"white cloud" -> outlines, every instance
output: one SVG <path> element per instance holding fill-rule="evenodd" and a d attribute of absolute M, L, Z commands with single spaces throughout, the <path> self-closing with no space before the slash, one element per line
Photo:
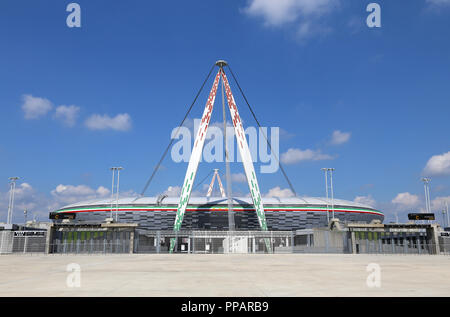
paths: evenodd
<path fill-rule="evenodd" d="M 327 154 L 323 154 L 319 151 L 309 150 L 311 149 L 303 150 L 302 150 L 294 148 L 290 148 L 287 152 L 281 154 L 281 162 L 285 164 L 294 164 L 303 161 L 329 160 L 333 159 L 333 157 Z"/>
<path fill-rule="evenodd" d="M 449 152 L 439 155 L 432 156 L 428 161 L 424 169 L 423 173 L 430 176 L 437 176 L 450 175 L 450 150 Z"/>
<path fill-rule="evenodd" d="M 331 141 L 329 142 L 333 145 L 339 145 L 348 142 L 351 136 L 351 133 L 349 132 L 342 132 L 339 130 L 335 130 L 332 134 Z"/>
<path fill-rule="evenodd" d="M 162 193 L 166 195 L 169 197 L 180 197 L 181 193 L 181 187 L 179 186 L 169 186 L 167 190 Z M 205 197 L 206 195 L 206 190 L 208 189 L 209 185 L 207 184 L 203 184 L 203 191 L 192 191 L 191 193 L 191 197 Z"/>
<path fill-rule="evenodd" d="M 46 221 L 48 218 L 48 212 L 52 209 L 52 204 L 45 195 L 38 193 L 29 183 L 16 184 L 13 217 L 13 223 L 22 223 L 24 216 L 23 211 L 28 210 L 28 220 L 33 219 L 33 217 Z M 10 194 L 9 190 L 5 192 L 0 192 L 0 221 L 6 221 Z"/>
<path fill-rule="evenodd" d="M 373 207 L 376 205 L 376 202 L 374 198 L 370 195 L 366 196 L 359 196 L 355 197 L 354 201 L 357 203 L 363 204 L 366 205 Z"/>
<path fill-rule="evenodd" d="M 169 196 L 167 197 L 179 197 L 181 193 L 181 187 L 179 186 L 169 186 L 167 190 L 163 193 Z"/>
<path fill-rule="evenodd" d="M 62 105 L 57 107 L 54 116 L 54 118 L 60 120 L 67 126 L 72 127 L 75 125 L 80 109 L 80 107 L 73 105 L 68 106 L 64 105 Z"/>
<path fill-rule="evenodd" d="M 275 0 L 250 0 L 248 6 L 244 10 L 248 15 L 262 17 L 266 25 L 275 26 L 279 26 L 286 23 L 293 22 L 300 17 L 305 18 L 313 16 L 320 16 L 330 11 L 331 8 L 335 6 L 338 2 L 337 0 Z"/>
<path fill-rule="evenodd" d="M 266 197 L 275 197 L 280 198 L 295 197 L 294 193 L 289 189 L 288 188 L 284 189 L 282 189 L 278 186 L 271 189 L 270 189 L 268 193 L 263 196 Z"/>
<path fill-rule="evenodd" d="M 108 196 L 110 194 L 110 190 L 102 186 L 99 186 L 96 191 L 97 195 L 101 197 Z M 120 195 L 120 192 L 119 193 Z"/>
<path fill-rule="evenodd" d="M 445 197 L 441 196 L 442 197 L 437 197 L 431 201 L 431 207 L 432 211 L 438 213 L 442 211 L 442 210 L 446 208 L 446 202 L 449 206 L 450 209 L 450 196 Z"/>
<path fill-rule="evenodd" d="M 417 207 L 420 203 L 419 199 L 417 195 L 411 194 L 409 192 L 405 192 L 403 193 L 399 193 L 392 201 L 393 204 L 395 204 L 400 207 L 410 208 Z"/>
<path fill-rule="evenodd" d="M 70 204 L 82 201 L 95 199 L 99 198 L 103 198 L 109 196 L 110 192 L 109 190 L 102 186 L 99 186 L 96 190 L 86 185 L 76 185 L 78 186 L 71 185 L 67 185 L 59 184 L 51 193 L 55 200 L 60 204 Z"/>
<path fill-rule="evenodd" d="M 123 114 L 119 114 L 114 117 L 110 117 L 109 115 L 104 115 L 94 114 L 89 117 L 85 122 L 85 124 L 89 129 L 94 130 L 105 130 L 109 129 L 121 131 L 126 131 L 131 129 L 132 125 L 130 114 L 124 113 Z"/>
<path fill-rule="evenodd" d="M 450 6 L 450 0 L 426 0 L 426 1 L 429 5 L 436 6 Z"/>
<path fill-rule="evenodd" d="M 244 173 L 233 173 L 232 175 L 231 173 L 231 178 L 232 182 L 241 183 L 246 183 L 247 181 L 247 179 Z"/>
<path fill-rule="evenodd" d="M 318 20 L 323 16 L 329 13 L 339 5 L 339 0 L 249 0 L 247 7 L 243 8 L 243 12 L 250 16 L 262 18 L 266 26 L 279 27 L 286 24 L 298 23 L 297 32 L 298 37 L 302 39 L 322 33 L 329 33 L 331 28 L 321 26 Z"/>
<path fill-rule="evenodd" d="M 53 107 L 52 103 L 47 99 L 38 97 L 34 97 L 31 95 L 22 95 L 23 101 L 22 109 L 24 112 L 24 116 L 26 120 L 33 119 L 37 119 L 41 117 L 46 115 Z"/>
<path fill-rule="evenodd" d="M 26 208 L 28 212 L 28 221 L 35 217 L 41 221 L 49 221 L 48 217 L 48 213 L 56 210 L 66 205 L 88 200 L 103 199 L 109 199 L 111 192 L 103 186 L 96 188 L 92 188 L 86 185 L 66 185 L 60 184 L 48 194 L 36 191 L 29 183 L 22 183 L 16 185 L 15 196 L 15 200 L 13 216 L 14 223 L 23 223 L 24 217 L 23 212 Z M 0 221 L 6 221 L 9 199 L 9 191 L 4 192 L 0 192 Z M 136 193 L 132 190 L 120 193 L 120 197 L 135 197 Z"/>

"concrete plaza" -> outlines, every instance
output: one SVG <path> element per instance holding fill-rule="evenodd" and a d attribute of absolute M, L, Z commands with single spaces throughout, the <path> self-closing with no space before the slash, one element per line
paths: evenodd
<path fill-rule="evenodd" d="M 256 254 L 242 255 L 163 254 L 144 255 L 0 255 L 0 296 L 199 296 L 406 296 L 450 296 L 450 256 L 413 255 L 353 255 L 331 254 L 286 254 L 260 255 Z M 370 262 L 379 265 L 381 286 L 369 287 L 366 281 L 371 272 L 366 270 Z M 66 270 L 71 263 L 80 268 L 80 287 L 68 287 L 67 279 L 75 274 Z"/>

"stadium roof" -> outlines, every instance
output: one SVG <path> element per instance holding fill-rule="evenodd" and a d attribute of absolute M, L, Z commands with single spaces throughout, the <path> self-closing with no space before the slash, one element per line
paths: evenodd
<path fill-rule="evenodd" d="M 332 202 L 330 198 L 329 199 L 318 197 L 291 197 L 287 198 L 269 197 L 262 197 L 262 201 L 264 205 L 314 205 L 325 205 L 327 204 L 331 206 Z M 163 205 L 177 205 L 179 202 L 179 197 L 166 197 L 162 198 L 154 197 L 127 197 L 118 199 L 118 205 L 126 205 L 130 204 L 137 205 L 150 205 L 157 204 L 159 199 L 159 203 Z M 222 204 L 226 205 L 228 203 L 227 198 L 217 197 L 190 197 L 189 204 L 199 205 L 204 204 Z M 78 203 L 65 206 L 60 209 L 91 205 L 101 205 L 116 204 L 116 199 L 111 200 L 110 198 L 108 199 L 83 201 Z M 348 206 L 375 209 L 371 206 L 351 201 L 339 199 L 334 199 L 334 206 Z M 234 204 L 253 204 L 251 197 L 233 197 Z"/>

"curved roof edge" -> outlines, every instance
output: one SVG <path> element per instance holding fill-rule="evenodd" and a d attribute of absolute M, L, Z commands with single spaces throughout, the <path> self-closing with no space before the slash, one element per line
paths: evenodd
<path fill-rule="evenodd" d="M 283 198 L 277 197 L 262 197 L 263 204 L 282 204 L 323 205 L 327 204 L 331 206 L 332 202 L 330 198 L 316 197 L 287 197 Z M 118 205 L 134 204 L 138 205 L 145 204 L 158 204 L 158 197 L 125 197 L 118 200 Z M 58 209 L 74 208 L 75 207 L 94 205 L 116 205 L 116 200 L 106 199 L 95 199 L 97 200 L 82 201 L 78 203 L 64 206 Z M 227 204 L 227 198 L 217 197 L 191 197 L 189 201 L 190 204 Z M 337 206 L 341 205 L 371 209 L 376 210 L 374 207 L 352 201 L 339 199 L 334 198 L 334 205 Z M 179 197 L 167 197 L 159 201 L 163 205 L 171 204 L 175 205 L 179 203 Z M 247 204 L 252 204 L 251 197 L 233 197 L 234 203 Z"/>

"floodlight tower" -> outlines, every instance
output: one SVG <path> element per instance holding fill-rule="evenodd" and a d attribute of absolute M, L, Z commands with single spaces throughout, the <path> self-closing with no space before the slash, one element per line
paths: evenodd
<path fill-rule="evenodd" d="M 328 170 L 330 171 L 331 195 L 332 213 L 333 220 L 335 217 L 334 201 L 334 197 L 333 180 L 333 171 L 336 169 L 334 168 L 329 168 Z"/>
<path fill-rule="evenodd" d="M 123 167 L 117 167 L 117 181 L 116 198 L 116 223 L 118 220 L 118 208 L 119 192 L 119 183 L 120 175 L 120 171 L 123 170 Z"/>
<path fill-rule="evenodd" d="M 12 217 L 14 206 L 14 196 L 15 192 L 16 182 L 19 178 L 20 177 L 11 177 L 9 178 L 10 182 L 10 194 L 7 219 L 7 224 L 12 224 Z"/>
<path fill-rule="evenodd" d="M 443 219 L 442 217 L 443 221 L 443 227 L 446 227 L 446 221 L 445 216 L 446 210 L 444 209 L 442 209 L 442 215 Z"/>
<path fill-rule="evenodd" d="M 446 200 L 445 204 L 445 208 L 442 209 L 443 221 L 444 228 L 445 227 L 450 227 L 449 215 L 448 208 L 448 203 Z"/>
<path fill-rule="evenodd" d="M 111 199 L 110 217 L 111 218 L 113 218 L 113 210 L 114 192 L 115 174 L 117 167 L 111 167 L 110 169 L 112 172 L 112 182 Z"/>
<path fill-rule="evenodd" d="M 328 169 L 326 168 L 321 168 L 322 171 L 324 171 L 325 179 L 326 197 L 326 202 L 327 210 L 326 208 L 327 219 L 327 223 L 329 223 L 329 211 L 328 194 Z"/>
<path fill-rule="evenodd" d="M 425 198 L 426 210 L 427 213 L 431 213 L 430 196 L 429 187 L 429 183 L 431 180 L 430 178 L 426 177 L 422 178 L 422 180 L 424 183 Z"/>
<path fill-rule="evenodd" d="M 117 170 L 117 176 L 116 195 L 116 222 L 118 217 L 117 215 L 118 211 L 119 186 L 120 170 L 124 169 L 122 168 L 124 167 L 111 167 L 110 169 L 112 172 L 112 182 L 111 199 L 110 218 L 113 218 L 114 200 L 114 192 L 115 178 L 115 174 Z"/>

